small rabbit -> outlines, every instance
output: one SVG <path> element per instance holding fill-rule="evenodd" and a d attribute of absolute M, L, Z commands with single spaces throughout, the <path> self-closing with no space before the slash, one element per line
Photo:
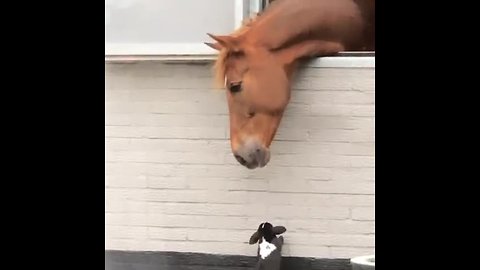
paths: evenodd
<path fill-rule="evenodd" d="M 282 226 L 277 226 L 273 227 L 271 223 L 266 222 L 260 224 L 257 231 L 252 235 L 249 241 L 250 245 L 254 244 L 258 242 L 258 252 L 257 250 L 258 261 L 255 268 L 257 270 L 276 270 L 280 269 L 281 261 L 281 252 L 282 246 L 284 242 L 283 236 L 278 237 L 276 236 L 285 232 L 286 228 Z"/>

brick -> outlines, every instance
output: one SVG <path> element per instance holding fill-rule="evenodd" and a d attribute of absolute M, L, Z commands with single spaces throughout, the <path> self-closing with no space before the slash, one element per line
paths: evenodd
<path fill-rule="evenodd" d="M 375 239 L 375 235 L 356 235 L 334 234 L 310 233 L 311 234 L 291 233 L 289 235 L 290 244 L 306 245 L 313 246 L 328 246 L 351 247 L 374 247 Z"/>
<path fill-rule="evenodd" d="M 371 221 L 375 220 L 375 211 L 374 207 L 358 207 L 352 209 L 352 219 L 355 220 L 364 220 Z"/>
<path fill-rule="evenodd" d="M 358 247 L 329 247 L 329 257 L 332 258 L 351 258 L 359 256 L 371 255 L 375 254 L 374 249 L 373 247 L 366 248 Z"/>
<path fill-rule="evenodd" d="M 336 206 L 343 207 L 366 206 L 373 206 L 374 202 L 374 195 L 368 195 L 360 194 L 356 195 L 352 194 L 320 194 L 310 193 L 306 194 L 292 193 L 268 193 L 268 199 L 269 203 L 276 205 L 285 205 L 308 206 L 318 206 L 329 207 Z"/>
<path fill-rule="evenodd" d="M 189 183 L 188 179 L 179 177 L 171 177 L 151 176 L 147 176 L 147 184 L 148 188 L 159 189 L 188 189 L 189 187 Z"/>
<path fill-rule="evenodd" d="M 190 153 L 194 149 L 199 152 L 219 152 L 230 153 L 230 146 L 228 142 L 224 141 L 195 140 L 189 139 L 173 139 L 169 138 L 165 139 L 132 138 L 131 138 L 108 138 L 106 141 L 106 145 L 107 151 L 139 151 L 156 153 L 160 151 L 165 152 L 169 152 Z"/>
<path fill-rule="evenodd" d="M 255 176 L 255 172 L 247 170 L 237 164 L 233 165 L 219 164 L 209 164 L 209 167 L 202 164 L 146 164 L 145 166 L 147 175 L 161 176 L 196 177 L 220 177 L 229 178 L 233 176 L 236 178 L 249 178 Z"/>
<path fill-rule="evenodd" d="M 188 64 L 171 64 L 159 62 L 152 63 L 148 62 L 142 62 L 140 63 L 116 64 L 106 64 L 105 66 L 107 81 L 113 80 L 115 76 L 125 77 L 126 75 L 134 77 L 177 77 L 184 78 L 185 76 L 206 77 L 211 77 L 211 69 L 206 65 L 196 68 L 192 68 L 192 66 Z"/>
<path fill-rule="evenodd" d="M 314 218 L 327 219 L 344 219 L 348 218 L 348 214 L 349 214 L 348 208 L 344 207 L 311 207 L 310 210 L 310 217 Z"/>
<path fill-rule="evenodd" d="M 365 195 L 363 194 L 359 195 L 347 194 L 349 195 L 338 194 L 336 195 L 330 195 L 328 200 L 329 200 L 328 204 L 340 206 L 354 207 L 361 206 L 372 206 L 373 208 L 375 201 L 375 195 L 373 194 Z"/>
<path fill-rule="evenodd" d="M 129 226 L 148 226 L 149 224 L 148 219 L 148 215 L 144 213 L 108 213 L 108 211 L 105 215 L 106 224 L 108 225 Z"/>
<path fill-rule="evenodd" d="M 311 190 L 317 192 L 327 193 L 346 194 L 360 194 L 373 195 L 375 191 L 374 188 L 374 182 L 363 182 L 341 181 L 327 181 L 329 182 L 321 181 L 310 181 Z"/>
<path fill-rule="evenodd" d="M 194 103 L 198 101 L 208 101 L 212 102 L 212 96 L 215 101 L 221 102 L 225 102 L 225 94 L 219 91 L 212 91 L 212 89 L 136 89 L 130 92 L 130 95 L 128 99 L 131 102 L 150 102 L 154 103 L 161 102 L 185 102 L 185 101 Z M 118 95 L 117 93 L 122 91 L 116 91 L 114 96 Z"/>
<path fill-rule="evenodd" d="M 217 216 L 191 215 L 176 215 L 154 214 L 150 214 L 148 217 L 148 222 L 154 226 L 165 227 L 172 227 L 195 228 L 224 229 L 226 228 L 233 229 L 251 229 L 251 226 L 245 223 L 247 219 L 246 217 Z"/>
<path fill-rule="evenodd" d="M 122 90 L 115 91 L 111 91 L 106 95 L 105 96 L 105 101 L 108 102 L 128 102 L 130 99 L 130 92 L 131 91 L 122 89 Z"/>
<path fill-rule="evenodd" d="M 200 215 L 211 216 L 234 216 L 236 217 L 267 216 L 267 207 L 251 204 L 232 204 L 210 203 L 188 203 L 170 202 L 166 203 L 148 202 L 148 212 L 156 214 Z"/>
<path fill-rule="evenodd" d="M 160 88 L 171 89 L 212 89 L 209 91 L 213 91 L 213 83 L 211 78 L 205 77 L 194 77 L 187 79 L 181 79 L 173 77 L 142 76 L 140 78 L 131 74 L 127 74 L 123 76 L 110 77 L 107 83 L 107 87 L 112 90 L 144 89 L 156 89 Z"/>
<path fill-rule="evenodd" d="M 183 228 L 167 228 L 153 227 L 149 227 L 148 230 L 148 237 L 149 239 L 170 240 L 187 240 L 187 230 Z"/>
<path fill-rule="evenodd" d="M 158 189 L 181 189 L 204 190 L 209 190 L 213 192 L 222 191 L 220 194 L 215 194 L 220 196 L 227 191 L 266 191 L 268 188 L 268 183 L 265 181 L 232 178 L 228 179 L 213 177 L 206 177 L 199 175 L 198 177 L 190 176 L 168 177 L 148 176 L 148 187 Z"/>
<path fill-rule="evenodd" d="M 226 110 L 224 114 L 212 115 L 206 115 L 198 114 L 200 115 L 184 114 L 155 114 L 147 113 L 127 114 L 128 116 L 129 124 L 133 126 L 140 126 L 163 127 L 187 127 L 192 128 L 197 127 L 201 128 L 208 127 L 228 127 L 229 124 L 228 119 L 228 115 Z M 119 114 L 111 113 L 112 117 L 118 118 L 125 114 Z"/>
<path fill-rule="evenodd" d="M 368 221 L 362 221 L 342 220 L 331 220 L 327 222 L 327 232 L 331 234 L 374 234 L 374 222 Z"/>
<path fill-rule="evenodd" d="M 316 142 L 318 141 L 323 142 L 342 142 L 365 143 L 374 143 L 374 131 L 373 127 L 363 127 L 365 128 L 357 129 L 313 129 L 309 131 L 309 140 Z"/>
<path fill-rule="evenodd" d="M 109 113 L 108 116 L 105 117 L 105 125 L 108 126 L 127 126 L 131 124 L 132 123 L 130 114 L 126 113 Z"/>
<path fill-rule="evenodd" d="M 147 177 L 144 175 L 127 176 L 113 175 L 107 175 L 106 178 L 107 187 L 114 187 L 129 188 L 127 187 L 136 188 L 143 188 L 147 187 Z"/>
<path fill-rule="evenodd" d="M 323 91 L 308 90 L 298 91 L 292 91 L 292 95 L 291 100 L 292 103 L 307 104 L 324 105 L 339 105 L 337 104 L 355 105 L 362 104 L 367 105 L 374 105 L 375 97 L 373 92 L 360 91 L 352 89 L 345 91 L 332 90 L 328 89 Z"/>
<path fill-rule="evenodd" d="M 146 127 L 124 126 L 106 126 L 106 138 L 129 138 L 172 139 L 227 139 L 226 135 L 227 131 L 227 127 L 207 127 L 201 128 L 179 127 Z"/>
<path fill-rule="evenodd" d="M 369 90 L 374 89 L 375 86 L 374 69 L 350 69 L 344 68 L 340 69 L 330 68 L 311 68 L 303 70 L 306 73 L 299 73 L 293 85 L 293 89 L 302 89 L 322 91 L 327 90 Z"/>
<path fill-rule="evenodd" d="M 107 176 L 110 175 L 114 175 L 135 176 L 145 174 L 146 170 L 146 165 L 144 164 L 132 163 L 113 162 L 109 160 L 107 155 L 107 160 L 105 166 L 105 170 L 107 174 Z"/>
<path fill-rule="evenodd" d="M 328 226 L 328 221 L 324 220 L 312 219 L 306 216 L 302 218 L 304 219 L 298 219 L 292 218 L 288 219 L 286 224 L 284 225 L 288 228 L 288 233 L 292 232 L 293 233 L 309 233 L 314 232 L 327 233 L 328 229 L 327 224 Z"/>
<path fill-rule="evenodd" d="M 375 116 L 375 108 L 373 104 L 371 105 L 333 105 L 327 104 L 329 105 L 311 105 L 311 115 L 328 116 L 347 116 L 364 117 Z"/>
<path fill-rule="evenodd" d="M 226 114 L 228 113 L 228 108 L 226 103 L 223 99 L 212 106 L 212 100 L 205 99 L 197 102 L 193 102 L 188 100 L 184 101 L 170 102 L 161 101 L 163 102 L 152 103 L 148 111 L 152 113 L 173 114 L 207 114 L 211 115 Z"/>
<path fill-rule="evenodd" d="M 208 191 L 202 190 L 157 190 L 147 189 L 143 196 L 144 200 L 148 201 L 167 202 L 208 202 L 210 195 Z"/>
<path fill-rule="evenodd" d="M 135 240 L 142 239 L 147 239 L 147 227 L 138 227 L 126 226 L 108 225 L 106 228 L 106 235 L 107 239 L 137 239 Z"/>
<path fill-rule="evenodd" d="M 135 188 L 115 188 L 111 187 L 106 189 L 105 196 L 107 200 L 123 200 L 127 201 L 131 200 L 142 201 L 142 198 L 145 198 L 145 196 L 147 189 Z"/>
<path fill-rule="evenodd" d="M 293 180 L 286 178 L 288 179 L 279 179 L 275 181 L 270 181 L 268 191 L 274 192 L 293 193 L 297 192 L 304 193 L 321 193 L 323 194 L 328 193 L 337 194 L 341 193 L 348 194 L 374 194 L 374 182 L 368 181 L 360 181 L 358 180 L 354 182 L 352 180 L 348 181 L 344 181 L 314 180 L 307 179 L 303 180 L 299 179 L 297 180 Z"/>
<path fill-rule="evenodd" d="M 218 242 L 218 241 L 222 242 L 231 243 L 231 242 L 236 243 L 240 243 L 247 244 L 251 236 L 255 230 L 238 230 L 216 229 L 199 229 L 193 230 L 189 229 L 187 234 L 188 240 L 193 241 L 207 241 Z"/>
<path fill-rule="evenodd" d="M 206 153 L 192 152 L 188 153 L 178 152 L 172 152 L 130 151 L 112 151 L 107 153 L 107 156 L 109 156 L 109 160 L 117 162 L 130 162 L 149 163 L 172 164 L 224 164 L 225 154 L 212 151 L 211 153 Z"/>
<path fill-rule="evenodd" d="M 324 142 L 320 141 L 315 143 L 311 142 L 295 141 L 275 141 L 271 148 L 271 153 L 273 157 L 281 155 L 287 156 L 290 154 L 316 155 L 323 154 L 343 156 L 374 156 L 375 147 L 373 142 Z M 225 149 L 225 151 L 229 151 L 229 149 Z"/>
<path fill-rule="evenodd" d="M 370 156 L 374 156 L 375 150 L 375 146 L 373 142 L 367 142 L 363 143 L 361 142 L 359 143 L 340 143 L 332 144 L 331 146 L 332 152 L 333 154 L 342 155 L 355 155 L 359 156 L 361 155 Z"/>
<path fill-rule="evenodd" d="M 272 165 L 277 166 L 289 166 L 310 167 L 337 168 L 364 167 L 369 167 L 374 168 L 375 160 L 373 156 L 352 156 L 348 155 L 340 156 L 333 156 L 325 154 L 319 154 L 315 155 L 303 156 L 303 158 L 301 154 L 290 154 L 286 155 L 278 155 L 271 158 Z"/>
<path fill-rule="evenodd" d="M 105 209 L 106 207 L 106 213 L 147 213 L 147 202 L 137 201 L 128 200 L 121 198 L 112 198 L 111 196 L 107 196 L 106 199 L 106 204 Z"/>

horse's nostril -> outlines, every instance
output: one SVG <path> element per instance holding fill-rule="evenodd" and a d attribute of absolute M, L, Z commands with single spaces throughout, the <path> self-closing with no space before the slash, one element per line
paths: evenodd
<path fill-rule="evenodd" d="M 234 156 L 239 163 L 243 165 L 245 165 L 247 163 L 245 159 L 242 157 L 238 155 L 234 155 Z"/>

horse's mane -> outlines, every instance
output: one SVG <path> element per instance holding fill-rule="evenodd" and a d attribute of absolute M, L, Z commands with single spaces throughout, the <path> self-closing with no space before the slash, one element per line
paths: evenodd
<path fill-rule="evenodd" d="M 216 86 L 219 87 L 223 88 L 224 87 L 226 71 L 226 61 L 228 57 L 231 52 L 227 49 L 223 48 L 219 51 L 218 56 L 213 68 L 214 68 Z M 242 26 L 236 30 L 230 35 L 234 36 L 238 36 L 248 30 L 257 19 L 260 15 L 258 14 L 252 18 L 247 19 L 242 22 Z"/>
<path fill-rule="evenodd" d="M 213 69 L 214 69 L 215 77 L 215 81 L 216 87 L 224 87 L 226 71 L 226 60 L 228 53 L 229 53 L 227 49 L 221 49 L 218 54 L 217 60 L 215 62 Z"/>

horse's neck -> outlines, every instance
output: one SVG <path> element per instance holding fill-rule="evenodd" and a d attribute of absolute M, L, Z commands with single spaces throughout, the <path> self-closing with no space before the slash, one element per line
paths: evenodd
<path fill-rule="evenodd" d="M 255 20 L 244 34 L 245 40 L 256 46 L 262 46 L 272 49 L 277 49 L 289 44 L 302 40 L 311 39 L 320 39 L 344 41 L 348 43 L 357 43 L 361 37 L 363 29 L 363 22 L 356 2 L 366 2 L 365 6 L 370 7 L 374 0 L 278 0 L 271 4 L 269 8 Z"/>
<path fill-rule="evenodd" d="M 247 39 L 249 39 L 253 44 L 275 49 L 279 47 L 286 42 L 305 31 L 309 29 L 302 29 L 302 22 L 298 18 L 298 14 L 301 13 L 305 6 L 303 5 L 298 5 L 298 1 L 291 1 L 278 1 L 278 3 L 273 4 L 259 17 L 251 25 L 248 30 L 244 32 Z"/>

